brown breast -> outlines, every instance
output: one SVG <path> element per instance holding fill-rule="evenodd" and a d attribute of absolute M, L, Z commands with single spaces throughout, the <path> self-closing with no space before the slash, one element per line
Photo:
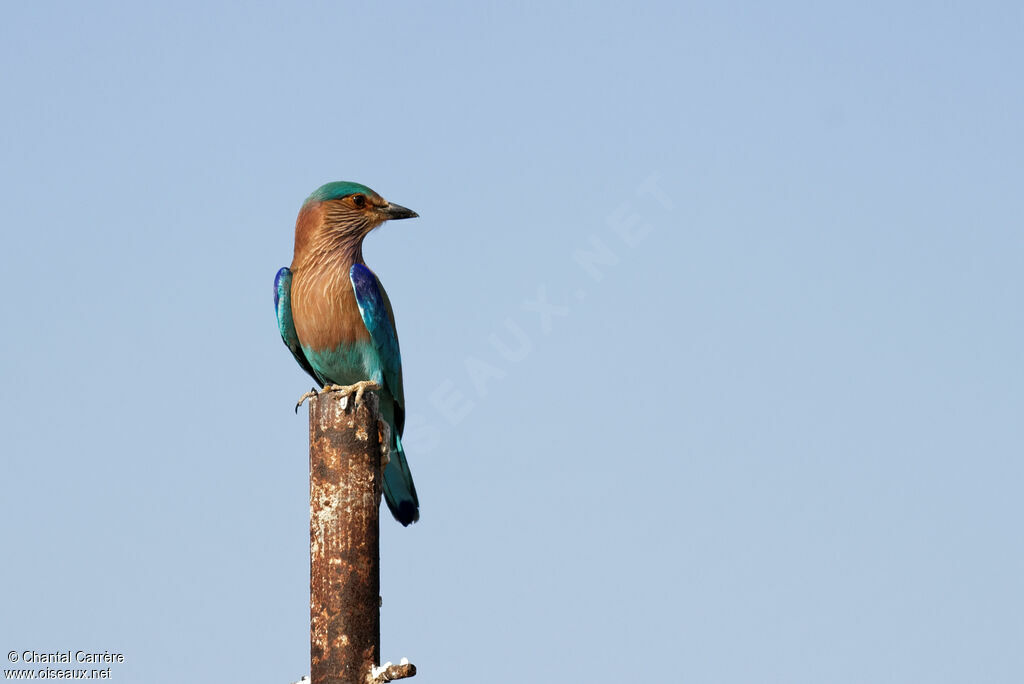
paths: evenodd
<path fill-rule="evenodd" d="M 293 277 L 291 294 L 293 318 L 297 334 L 302 345 L 319 351 L 335 349 L 342 343 L 351 343 L 361 340 L 368 340 L 369 336 L 360 314 L 349 276 L 352 261 L 336 255 L 327 254 L 322 258 L 292 265 Z"/>

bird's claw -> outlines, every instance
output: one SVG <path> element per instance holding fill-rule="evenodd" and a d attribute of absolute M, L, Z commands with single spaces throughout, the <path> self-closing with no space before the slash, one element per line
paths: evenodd
<path fill-rule="evenodd" d="M 311 390 L 303 394 L 299 399 L 295 407 L 295 413 L 297 414 L 299 407 L 308 399 L 318 395 L 318 391 L 315 389 L 311 389 Z"/>
<path fill-rule="evenodd" d="M 296 412 L 305 400 L 318 395 L 330 392 L 340 392 L 344 396 L 348 396 L 355 393 L 355 404 L 358 406 L 362 404 L 363 395 L 366 390 L 378 390 L 382 388 L 379 383 L 369 380 L 365 380 L 346 386 L 331 384 L 325 385 L 321 390 L 312 390 L 302 395 L 299 400 L 295 408 Z"/>

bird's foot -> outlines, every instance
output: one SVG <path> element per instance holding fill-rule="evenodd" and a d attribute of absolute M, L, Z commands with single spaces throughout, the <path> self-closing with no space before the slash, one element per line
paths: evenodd
<path fill-rule="evenodd" d="M 355 392 L 355 402 L 356 406 L 361 405 L 364 392 L 368 390 L 380 390 L 382 385 L 370 380 L 363 380 L 347 386 L 333 385 L 328 385 L 323 388 L 322 392 L 340 392 L 344 396 L 348 396 Z"/>
<path fill-rule="evenodd" d="M 296 406 L 296 411 L 306 399 L 326 393 L 331 392 L 341 392 L 343 397 L 355 393 L 355 403 L 357 406 L 361 405 L 364 392 L 368 390 L 378 390 L 382 388 L 380 384 L 370 380 L 365 380 L 346 386 L 331 384 L 326 385 L 318 391 L 314 390 L 307 392 L 301 396 Z"/>

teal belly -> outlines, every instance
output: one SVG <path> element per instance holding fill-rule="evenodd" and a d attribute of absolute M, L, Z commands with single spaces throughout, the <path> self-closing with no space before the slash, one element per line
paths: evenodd
<path fill-rule="evenodd" d="M 343 344 L 332 350 L 317 351 L 303 346 L 303 352 L 313 368 L 326 382 L 341 385 L 350 385 L 363 380 L 371 380 L 383 384 L 383 378 L 379 357 L 371 341 L 367 340 L 348 344 Z"/>

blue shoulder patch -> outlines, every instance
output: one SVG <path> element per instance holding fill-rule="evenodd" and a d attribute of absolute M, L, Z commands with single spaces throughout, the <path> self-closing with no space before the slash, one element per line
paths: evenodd
<path fill-rule="evenodd" d="M 380 294 L 376 279 L 372 272 L 365 264 L 355 263 L 350 267 L 350 276 L 360 307 L 369 307 L 383 312 L 384 307 L 383 300 Z"/>
<path fill-rule="evenodd" d="M 282 293 L 282 286 L 283 282 L 286 278 L 290 279 L 291 273 L 289 267 L 283 267 L 276 273 L 274 284 L 274 303 L 275 311 L 277 310 Z"/>

